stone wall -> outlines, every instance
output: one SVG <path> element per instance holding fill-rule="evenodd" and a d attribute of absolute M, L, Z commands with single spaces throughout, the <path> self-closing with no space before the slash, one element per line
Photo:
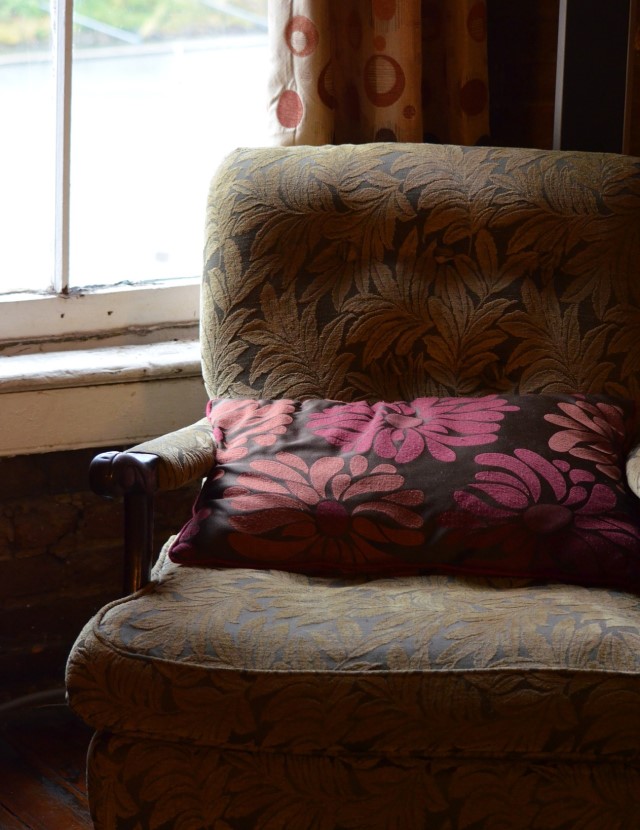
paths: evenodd
<path fill-rule="evenodd" d="M 100 450 L 79 451 L 0 459 L 0 700 L 61 685 L 68 651 L 81 627 L 103 604 L 121 595 L 122 567 L 122 502 L 105 500 L 89 492 L 88 469 L 91 458 Z M 192 488 L 159 495 L 157 499 L 156 549 L 188 518 L 196 490 Z"/>

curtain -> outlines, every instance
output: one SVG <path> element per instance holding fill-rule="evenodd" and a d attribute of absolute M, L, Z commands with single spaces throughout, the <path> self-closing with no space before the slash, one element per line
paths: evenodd
<path fill-rule="evenodd" d="M 270 0 L 269 19 L 272 65 L 270 84 L 270 123 L 274 143 L 284 145 L 297 144 L 360 143 L 379 141 L 441 142 L 470 145 L 487 142 L 489 129 L 486 0 Z"/>

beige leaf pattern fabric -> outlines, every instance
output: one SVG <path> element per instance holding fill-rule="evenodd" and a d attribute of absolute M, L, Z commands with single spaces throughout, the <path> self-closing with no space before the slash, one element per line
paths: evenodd
<path fill-rule="evenodd" d="M 204 418 L 194 424 L 156 439 L 150 440 L 131 448 L 132 452 L 148 453 L 157 456 L 156 471 L 158 489 L 165 491 L 175 489 L 207 475 L 215 463 L 215 448 L 208 419 Z"/>
<path fill-rule="evenodd" d="M 142 827 L 152 830 L 275 830 L 406 830 L 410 828 L 486 830 L 633 830 L 640 822 L 640 773 L 623 764 L 602 764 L 505 760 L 495 762 L 388 758 L 363 755 L 346 758 L 331 756 L 290 756 L 277 753 L 231 753 L 194 745 L 156 743 L 136 737 L 99 736 L 91 747 L 89 789 L 94 794 L 93 815 L 96 829 Z M 137 786 L 133 787 L 128 771 L 136 770 Z M 132 811 L 132 794 L 138 807 Z"/>
<path fill-rule="evenodd" d="M 436 830 L 633 830 L 640 826 L 640 596 L 619 591 L 551 583 L 444 576 L 338 579 L 271 571 L 182 567 L 168 560 L 169 539 L 147 587 L 102 609 L 83 629 L 68 659 L 67 686 L 71 707 L 96 730 L 88 765 L 91 808 L 97 830 L 402 830 L 427 827 Z M 386 143 L 235 151 L 212 183 L 208 208 L 201 330 L 204 380 L 209 397 L 407 400 L 426 395 L 581 392 L 640 400 L 640 158 L 566 152 Z M 212 449 L 203 424 L 188 428 L 175 450 L 154 442 L 142 448 L 162 455 L 167 486 L 210 464 Z M 626 462 L 629 485 L 640 494 L 640 448 Z"/>
<path fill-rule="evenodd" d="M 134 804 L 144 818 L 141 827 L 210 826 L 215 819 L 235 828 L 283 826 L 304 829 L 323 816 L 328 828 L 425 826 L 448 827 L 590 827 L 599 817 L 620 815 L 627 822 L 640 816 L 640 598 L 611 591 L 500 580 L 461 580 L 440 576 L 352 582 L 274 572 L 179 568 L 162 555 L 150 587 L 105 609 L 83 632 L 70 659 L 68 682 L 72 706 L 103 735 L 94 745 L 89 772 L 98 827 L 126 827 L 127 803 Z M 549 825 L 553 804 L 562 805 L 563 823 Z M 104 816 L 114 808 L 121 811 L 114 825 Z"/>
<path fill-rule="evenodd" d="M 640 396 L 640 276 L 640 160 L 621 156 L 473 147 L 379 144 L 371 146 L 309 147 L 238 151 L 223 166 L 210 193 L 208 258 L 203 289 L 203 362 L 208 396 L 303 397 L 382 400 L 409 399 L 417 394 L 476 395 L 488 392 L 589 392 L 636 399 Z"/>

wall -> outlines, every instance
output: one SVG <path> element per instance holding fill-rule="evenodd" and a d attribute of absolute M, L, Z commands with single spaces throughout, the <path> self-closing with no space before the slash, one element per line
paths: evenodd
<path fill-rule="evenodd" d="M 121 595 L 122 563 L 122 502 L 103 500 L 89 491 L 88 469 L 91 458 L 99 451 L 93 449 L 0 459 L 0 700 L 62 685 L 68 651 L 81 627 L 103 604 Z M 157 501 L 156 548 L 188 518 L 196 491 L 192 488 L 159 495 Z"/>
<path fill-rule="evenodd" d="M 491 106 L 491 134 L 493 143 L 504 146 L 551 148 L 553 141 L 553 128 L 559 0 L 531 0 L 525 3 L 515 3 L 511 0 L 488 0 L 489 64 Z"/>
<path fill-rule="evenodd" d="M 638 13 L 639 18 L 634 40 L 633 63 L 633 94 L 631 110 L 631 140 L 630 153 L 640 157 L 640 10 Z"/>
<path fill-rule="evenodd" d="M 551 148 L 553 141 L 553 129 L 559 0 L 530 0 L 526 3 L 515 3 L 511 0 L 488 0 L 489 62 L 492 120 L 491 131 L 493 143 L 504 146 L 524 146 Z M 632 88 L 630 154 L 640 156 L 640 23 L 639 19 L 633 47 Z"/>

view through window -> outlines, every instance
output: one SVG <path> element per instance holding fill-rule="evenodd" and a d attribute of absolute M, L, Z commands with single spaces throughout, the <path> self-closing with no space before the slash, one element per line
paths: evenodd
<path fill-rule="evenodd" d="M 234 147 L 266 144 L 267 0 L 75 0 L 73 11 L 71 121 L 69 260 L 69 288 L 163 279 L 192 278 L 200 274 L 206 195 L 209 179 L 222 157 Z M 38 0 L 0 0 L 0 225 L 3 229 L 0 251 L 0 292 L 48 290 L 52 289 L 55 191 L 55 91 L 51 32 L 55 9 Z"/>

